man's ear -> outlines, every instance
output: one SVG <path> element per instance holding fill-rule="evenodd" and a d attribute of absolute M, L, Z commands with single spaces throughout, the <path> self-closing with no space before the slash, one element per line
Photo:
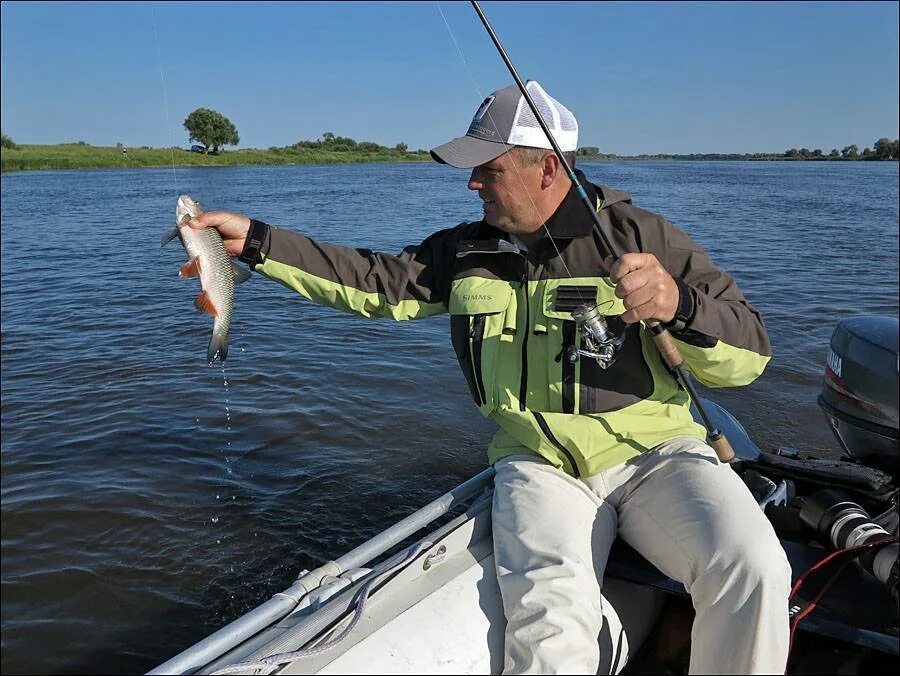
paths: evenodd
<path fill-rule="evenodd" d="M 546 188 L 550 187 L 563 171 L 561 162 L 555 152 L 549 152 L 542 158 L 542 187 Z"/>

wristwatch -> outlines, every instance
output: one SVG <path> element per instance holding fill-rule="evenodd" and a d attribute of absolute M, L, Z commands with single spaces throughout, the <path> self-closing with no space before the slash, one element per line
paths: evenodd
<path fill-rule="evenodd" d="M 270 226 L 264 222 L 253 219 L 250 219 L 250 227 L 246 236 L 244 246 L 239 257 L 240 260 L 248 264 L 251 269 L 254 269 L 256 265 L 263 263 L 263 251 L 268 250 L 268 243 Z"/>
<path fill-rule="evenodd" d="M 693 291 L 682 279 L 678 278 L 675 281 L 679 291 L 679 301 L 675 316 L 668 322 L 661 324 L 672 333 L 676 333 L 684 330 L 690 324 L 694 317 L 696 306 Z"/>

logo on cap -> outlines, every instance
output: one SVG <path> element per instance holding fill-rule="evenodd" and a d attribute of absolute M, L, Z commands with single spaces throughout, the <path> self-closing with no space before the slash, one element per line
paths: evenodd
<path fill-rule="evenodd" d="M 495 131 L 481 124 L 481 122 L 487 113 L 488 110 L 495 100 L 495 96 L 491 95 L 485 99 L 479 107 L 474 116 L 467 132 L 467 136 L 486 137 L 496 137 Z"/>
<path fill-rule="evenodd" d="M 481 120 L 487 112 L 488 109 L 495 99 L 495 96 L 488 96 L 482 103 L 476 112 L 473 118 L 472 123 L 477 123 L 481 121 Z"/>

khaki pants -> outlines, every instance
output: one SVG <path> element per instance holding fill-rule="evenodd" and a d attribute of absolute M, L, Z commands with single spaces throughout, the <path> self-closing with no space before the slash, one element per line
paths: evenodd
<path fill-rule="evenodd" d="M 504 673 L 561 673 L 596 674 L 600 658 L 597 638 L 602 625 L 600 588 L 610 548 L 617 534 L 668 576 L 684 584 L 695 607 L 690 665 L 691 674 L 784 674 L 789 643 L 788 603 L 791 581 L 790 565 L 770 524 L 739 476 L 728 466 L 720 463 L 711 448 L 695 439 L 677 438 L 621 465 L 589 477 L 574 479 L 533 455 L 514 455 L 497 462 L 493 505 L 493 535 L 498 577 L 507 621 Z"/>

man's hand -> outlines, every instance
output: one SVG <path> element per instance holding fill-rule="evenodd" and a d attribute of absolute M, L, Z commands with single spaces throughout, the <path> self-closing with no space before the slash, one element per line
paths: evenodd
<path fill-rule="evenodd" d="M 679 301 L 679 290 L 675 281 L 653 254 L 643 253 L 627 253 L 617 260 L 609 256 L 605 262 L 610 268 L 610 278 L 615 285 L 615 295 L 623 300 L 626 312 L 621 315 L 621 319 L 629 324 L 642 320 L 655 320 L 663 323 L 671 321 L 677 312 Z"/>
<path fill-rule="evenodd" d="M 224 247 L 230 256 L 235 257 L 239 256 L 243 249 L 245 241 L 250 225 L 250 218 L 239 214 L 222 211 L 210 211 L 189 222 L 190 228 L 201 229 L 210 227 L 217 229 L 223 240 Z"/>

